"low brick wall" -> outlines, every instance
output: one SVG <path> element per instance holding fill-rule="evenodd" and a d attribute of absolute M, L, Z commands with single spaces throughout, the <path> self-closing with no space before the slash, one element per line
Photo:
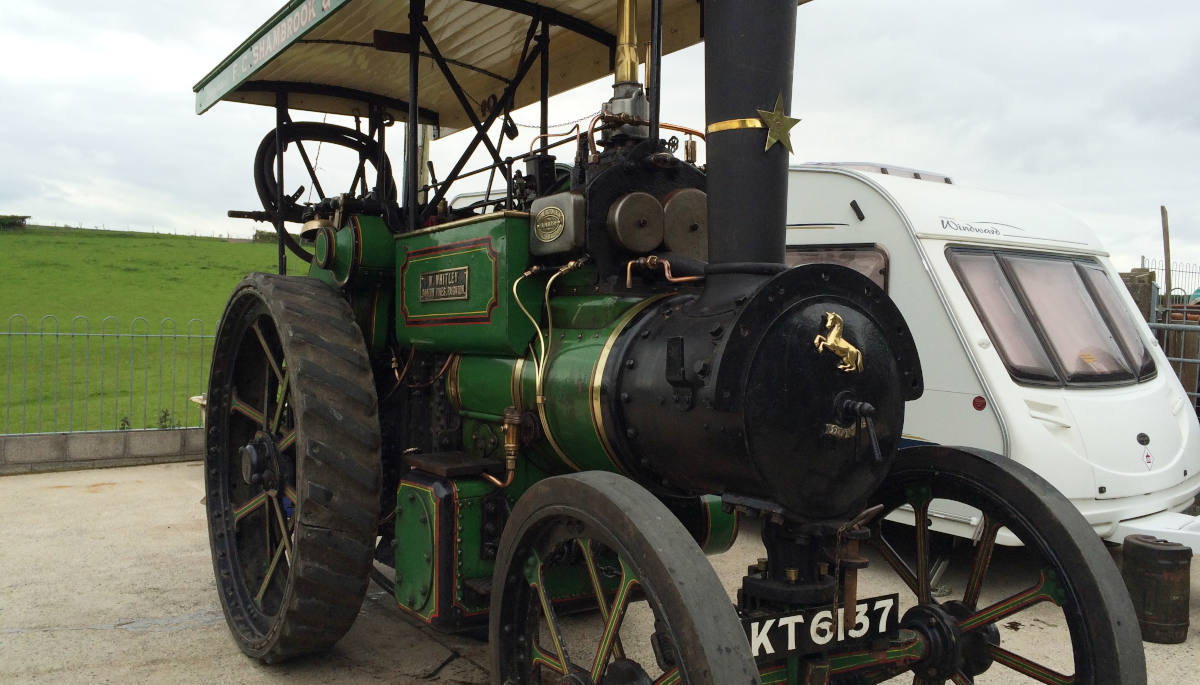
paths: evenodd
<path fill-rule="evenodd" d="M 203 429 L 199 428 L 181 429 L 80 432 L 0 436 L 0 475 L 137 465 L 202 459 L 204 447 Z"/>

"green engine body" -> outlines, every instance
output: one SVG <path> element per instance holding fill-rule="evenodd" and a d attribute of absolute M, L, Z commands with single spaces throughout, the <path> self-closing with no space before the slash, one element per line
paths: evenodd
<path fill-rule="evenodd" d="M 585 268 L 558 279 L 546 312 L 545 291 L 549 271 L 521 279 L 516 290 L 527 316 L 514 298 L 513 284 L 530 268 L 530 218 L 523 212 L 496 212 L 405 234 L 392 234 L 379 217 L 355 215 L 339 229 L 323 229 L 316 237 L 309 275 L 341 289 L 348 297 L 372 355 L 383 359 L 397 349 L 446 357 L 445 370 L 436 379 L 460 425 L 460 444 L 453 451 L 406 455 L 395 491 L 393 540 L 376 558 L 394 569 L 394 595 L 400 607 L 412 616 L 442 630 L 465 630 L 485 626 L 496 546 L 509 509 L 530 485 L 550 475 L 578 470 L 624 471 L 607 436 L 601 378 L 617 337 L 656 298 L 598 294 L 593 287 L 594 275 Z M 708 554 L 728 550 L 737 537 L 737 514 L 723 510 L 718 496 L 663 498 Z M 502 489 L 483 475 L 504 476 L 503 419 L 510 407 L 521 412 L 527 424 L 512 483 Z M 546 583 L 556 603 L 593 601 L 584 568 L 561 571 Z M 538 403 L 535 368 L 540 345 L 531 317 L 550 323 L 541 393 L 552 401 Z"/>

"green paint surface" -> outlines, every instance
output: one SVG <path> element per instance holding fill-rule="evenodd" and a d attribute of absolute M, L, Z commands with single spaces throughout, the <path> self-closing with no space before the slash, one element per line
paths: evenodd
<path fill-rule="evenodd" d="M 437 564 L 435 543 L 440 544 L 446 540 L 436 538 L 439 518 L 438 502 L 432 491 L 424 486 L 402 483 L 397 496 L 395 527 L 395 569 L 396 573 L 395 596 L 399 604 L 426 621 L 430 620 L 437 609 L 436 600 Z"/>
<path fill-rule="evenodd" d="M 528 267 L 528 217 L 506 214 L 485 216 L 475 220 L 396 236 L 397 299 L 396 334 L 400 343 L 424 350 L 472 354 L 523 355 L 534 335 L 533 325 L 512 300 L 512 284 Z M 523 301 L 534 317 L 540 316 L 541 287 L 535 278 L 530 278 L 521 283 L 519 290 Z M 445 278 L 451 289 L 442 291 L 440 278 Z"/>

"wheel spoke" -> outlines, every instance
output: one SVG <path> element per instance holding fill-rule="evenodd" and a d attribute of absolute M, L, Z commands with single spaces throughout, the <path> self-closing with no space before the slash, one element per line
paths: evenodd
<path fill-rule="evenodd" d="M 997 646 L 991 646 L 990 651 L 995 663 L 1003 665 L 1017 672 L 1044 683 L 1051 685 L 1068 685 L 1076 681 L 1074 675 L 1065 675 L 1031 661 L 1017 654 Z"/>
<path fill-rule="evenodd" d="M 296 432 L 294 428 L 282 436 L 277 445 L 277 449 L 282 452 L 294 445 L 296 438 Z"/>
<path fill-rule="evenodd" d="M 965 675 L 960 672 L 957 672 L 951 676 L 951 681 L 957 685 L 973 685 L 973 679 Z"/>
<path fill-rule="evenodd" d="M 1053 572 L 1043 568 L 1039 573 L 1039 582 L 1029 589 L 995 603 L 979 611 L 960 622 L 960 630 L 966 632 L 977 629 L 1017 613 L 1029 607 L 1042 602 L 1048 601 L 1061 606 L 1060 589 Z"/>
<path fill-rule="evenodd" d="M 916 592 L 918 603 L 924 604 L 932 601 L 932 594 L 930 584 L 930 564 L 929 541 L 928 537 L 930 521 L 928 511 L 931 499 L 926 492 L 922 492 L 914 499 L 909 499 L 914 512 L 914 525 L 916 541 L 915 559 L 916 571 Z"/>
<path fill-rule="evenodd" d="M 263 597 L 277 567 L 284 550 L 284 545 L 280 544 L 277 548 L 259 589 L 255 597 L 255 602 L 261 606 Z"/>
<path fill-rule="evenodd" d="M 555 614 L 550 600 L 545 589 L 545 582 L 543 576 L 543 562 L 538 554 L 534 552 L 533 559 L 537 562 L 525 574 L 531 588 L 536 592 L 549 633 L 557 657 L 545 654 L 534 641 L 535 655 L 535 661 L 541 661 L 564 675 L 568 673 L 569 661 Z"/>
<path fill-rule="evenodd" d="M 632 589 L 638 582 L 636 577 L 623 558 L 619 558 L 621 569 L 621 580 L 614 598 L 612 606 L 605 621 L 605 629 L 601 637 L 592 669 L 592 680 L 598 682 L 612 652 L 614 640 L 626 613 Z"/>
<path fill-rule="evenodd" d="M 234 523 L 235 529 L 241 520 L 260 507 L 267 501 L 268 495 L 264 492 L 259 494 L 240 507 L 233 511 Z"/>
<path fill-rule="evenodd" d="M 270 432 L 274 435 L 279 433 L 280 423 L 283 415 L 283 411 L 288 395 L 290 380 L 290 373 L 286 373 L 280 387 L 279 396 L 277 401 L 273 419 L 270 426 Z"/>
<path fill-rule="evenodd" d="M 251 325 L 253 329 L 271 369 L 280 383 L 284 381 L 284 375 L 278 362 L 276 361 L 275 356 L 268 343 L 257 321 Z"/>
<path fill-rule="evenodd" d="M 263 425 L 265 422 L 264 414 L 251 405 L 242 400 L 234 389 L 231 401 L 231 413 L 239 413 L 255 422 L 256 425 Z"/>
<path fill-rule="evenodd" d="M 978 601 L 984 577 L 989 567 L 996 541 L 997 535 L 1001 525 L 985 513 L 980 525 L 981 534 L 977 544 L 976 552 L 964 593 L 963 602 L 968 606 L 975 607 Z"/>
<path fill-rule="evenodd" d="M 284 519 L 283 514 L 282 507 L 277 498 L 277 493 L 271 493 L 270 498 L 271 508 L 275 515 L 275 520 L 279 526 L 282 543 L 286 547 L 287 559 L 290 563 L 293 552 L 291 547 L 290 538 L 290 530 Z"/>
<path fill-rule="evenodd" d="M 911 569 L 904 561 L 889 542 L 882 537 L 880 526 L 876 526 L 870 543 L 876 548 L 884 559 L 915 595 L 917 591 L 917 583 L 916 576 Z"/>
<path fill-rule="evenodd" d="M 602 620 L 608 625 L 610 612 L 606 601 L 596 565 L 591 540 L 581 539 L 578 542 L 582 552 Z M 620 636 L 616 634 L 613 645 L 613 655 L 620 659 L 624 653 L 620 640 Z"/>

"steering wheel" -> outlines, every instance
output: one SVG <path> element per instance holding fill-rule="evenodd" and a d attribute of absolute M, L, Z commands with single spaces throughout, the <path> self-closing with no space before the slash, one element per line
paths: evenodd
<path fill-rule="evenodd" d="M 384 207 L 396 201 L 397 189 L 392 177 L 390 161 L 385 152 L 381 156 L 378 142 L 360 131 L 332 124 L 302 121 L 286 123 L 279 131 L 285 153 L 294 142 L 308 173 L 311 186 L 321 200 L 326 199 L 326 192 L 320 181 L 315 167 L 304 146 L 306 141 L 343 147 L 357 153 L 361 161 L 347 191 L 354 196 L 356 187 L 361 187 L 360 195 L 366 192 L 365 164 L 370 164 L 375 171 Z M 277 157 L 276 130 L 270 130 L 262 140 L 256 152 L 254 164 L 254 181 L 259 198 L 266 212 L 273 215 L 279 206 L 279 185 L 276 177 Z M 283 220 L 301 224 L 308 209 L 305 204 L 295 202 L 304 189 L 302 185 L 294 195 L 283 195 Z M 279 231 L 285 245 L 302 260 L 311 261 L 312 255 L 301 247 L 284 227 Z"/>

